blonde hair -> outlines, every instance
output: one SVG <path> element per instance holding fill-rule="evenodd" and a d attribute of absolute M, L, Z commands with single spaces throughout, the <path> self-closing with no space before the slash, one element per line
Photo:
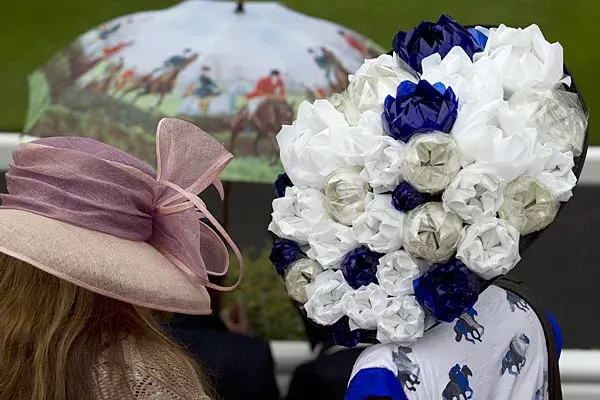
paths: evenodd
<path fill-rule="evenodd" d="M 0 370 L 0 399 L 65 400 L 95 400 L 94 368 L 100 357 L 108 361 L 110 381 L 118 385 L 127 385 L 128 366 L 125 361 L 121 345 L 127 338 L 134 338 L 137 343 L 148 344 L 150 348 L 160 346 L 161 351 L 153 354 L 154 359 L 177 360 L 189 374 L 199 373 L 197 365 L 184 351 L 162 332 L 152 311 L 138 307 L 102 296 L 57 278 L 19 260 L 0 253 L 0 314 L 3 320 L 0 324 L 0 359 L 2 363 Z"/>

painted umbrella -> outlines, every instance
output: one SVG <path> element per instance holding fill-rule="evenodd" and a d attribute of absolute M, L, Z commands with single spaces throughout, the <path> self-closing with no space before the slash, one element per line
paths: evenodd
<path fill-rule="evenodd" d="M 191 0 L 163 10 L 142 12 L 117 18 L 93 29 L 81 36 L 30 76 L 30 104 L 26 133 L 36 136 L 76 135 L 93 137 L 126 150 L 154 165 L 154 131 L 157 121 L 163 116 L 174 116 L 189 120 L 219 139 L 237 156 L 222 176 L 224 180 L 272 183 L 281 170 L 275 136 L 282 125 L 291 123 L 300 101 L 327 97 L 346 88 L 349 74 L 360 66 L 365 58 L 377 57 L 382 49 L 363 36 L 331 22 L 301 14 L 278 3 L 251 2 L 239 7 L 228 1 Z"/>

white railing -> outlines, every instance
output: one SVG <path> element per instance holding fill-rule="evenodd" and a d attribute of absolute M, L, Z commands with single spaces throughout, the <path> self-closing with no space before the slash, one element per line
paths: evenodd
<path fill-rule="evenodd" d="M 8 164 L 12 158 L 11 154 L 21 143 L 37 139 L 31 136 L 21 136 L 21 134 L 12 132 L 0 132 L 0 171 L 4 171 L 8 169 Z M 600 184 L 600 147 L 589 147 L 585 165 L 580 178 L 580 184 L 596 185 Z"/>
<path fill-rule="evenodd" d="M 562 379 L 564 400 L 600 400 L 600 351 L 584 350 L 566 350 L 562 353 L 560 364 Z M 276 365 L 277 380 L 282 394 L 286 393 L 292 373 L 297 366 L 313 358 L 309 345 L 305 342 L 287 341 L 272 341 L 271 346 Z"/>
<path fill-rule="evenodd" d="M 18 133 L 0 132 L 0 171 L 7 171 L 9 162 L 12 160 L 12 152 L 17 149 L 20 144 L 26 142 L 37 139 L 35 137 L 29 136 L 22 136 Z"/>
<path fill-rule="evenodd" d="M 560 365 L 564 396 L 565 400 L 596 400 L 600 399 L 600 351 L 588 350 L 565 350 L 561 356 Z"/>
<path fill-rule="evenodd" d="M 600 185 L 600 147 L 589 147 L 586 161 L 579 182 L 586 185 Z"/>

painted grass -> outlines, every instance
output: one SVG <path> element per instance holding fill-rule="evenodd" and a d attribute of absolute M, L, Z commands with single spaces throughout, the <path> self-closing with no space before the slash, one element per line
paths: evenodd
<path fill-rule="evenodd" d="M 270 167 L 268 161 L 263 157 L 259 158 L 253 157 L 236 157 L 226 168 L 221 175 L 221 179 L 234 182 L 238 181 L 245 182 L 258 182 L 256 183 L 273 182 L 278 177 L 276 176 L 284 171 L 279 161 L 275 166 Z M 248 180 L 248 175 L 252 175 L 252 180 Z"/>
<path fill-rule="evenodd" d="M 27 125 L 23 127 L 25 131 L 31 129 L 47 110 L 50 105 L 49 88 L 46 78 L 42 72 L 35 72 L 28 77 L 29 87 L 30 88 L 29 95 Z"/>

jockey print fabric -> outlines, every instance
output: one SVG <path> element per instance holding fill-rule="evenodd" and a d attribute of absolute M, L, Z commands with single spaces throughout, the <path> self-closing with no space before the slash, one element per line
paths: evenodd
<path fill-rule="evenodd" d="M 453 324 L 442 324 L 432 328 L 424 337 L 409 347 L 391 343 L 371 346 L 362 353 L 355 364 L 345 400 L 363 400 L 371 396 L 387 396 L 394 400 L 461 400 L 465 399 L 506 400 L 547 400 L 548 380 L 548 356 L 544 331 L 537 315 L 527 303 L 514 293 L 495 286 L 491 286 L 482 293 L 474 307 L 462 316 Z M 556 324 L 552 329 L 558 333 Z"/>
<path fill-rule="evenodd" d="M 236 1 L 188 0 L 167 9 L 141 12 L 120 17 L 97 26 L 81 36 L 30 76 L 30 102 L 26 133 L 35 136 L 75 135 L 92 137 L 121 148 L 154 165 L 153 129 L 161 117 L 176 117 L 190 121 L 223 142 L 236 157 L 221 176 L 223 180 L 271 183 L 282 170 L 274 137 L 284 124 L 291 124 L 298 105 L 304 100 L 312 101 L 343 91 L 348 85 L 348 75 L 354 72 L 366 58 L 378 57 L 383 50 L 362 35 L 334 23 L 305 15 L 273 2 L 247 2 L 242 13 L 235 13 Z"/>

